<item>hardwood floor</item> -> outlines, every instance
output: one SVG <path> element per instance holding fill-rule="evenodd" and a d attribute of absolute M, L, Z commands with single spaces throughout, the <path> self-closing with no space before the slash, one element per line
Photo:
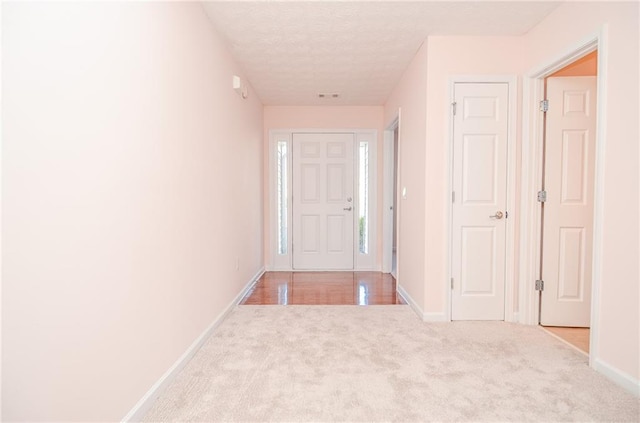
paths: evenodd
<path fill-rule="evenodd" d="M 590 329 L 588 328 L 555 327 L 549 326 L 543 326 L 546 330 L 550 332 L 574 346 L 588 354 L 589 352 L 589 345 Z"/>
<path fill-rule="evenodd" d="M 395 280 L 391 275 L 378 272 L 266 272 L 240 303 L 247 305 L 382 305 L 405 304 L 402 298 L 397 293 Z"/>

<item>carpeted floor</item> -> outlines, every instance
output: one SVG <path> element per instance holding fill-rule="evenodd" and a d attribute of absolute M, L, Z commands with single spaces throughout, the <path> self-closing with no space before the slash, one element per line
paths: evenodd
<path fill-rule="evenodd" d="M 536 327 L 497 322 L 422 323 L 408 306 L 239 306 L 221 325 L 145 417 L 145 421 L 240 421 L 255 422 L 278 421 L 386 421 L 409 422 L 442 421 L 640 421 L 640 401 L 588 367 L 584 356 Z"/>

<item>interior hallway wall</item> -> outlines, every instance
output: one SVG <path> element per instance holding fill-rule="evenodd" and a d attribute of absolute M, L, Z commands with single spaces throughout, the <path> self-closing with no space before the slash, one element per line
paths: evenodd
<path fill-rule="evenodd" d="M 483 37 L 433 36 L 428 38 L 428 46 L 426 142 L 426 175 L 425 198 L 429 199 L 425 207 L 426 220 L 425 251 L 424 261 L 427 270 L 425 276 L 425 310 L 435 315 L 443 315 L 448 308 L 447 300 L 449 253 L 448 213 L 451 196 L 449 184 L 450 177 L 449 150 L 451 143 L 451 78 L 455 76 L 470 76 L 482 78 L 482 75 L 514 77 L 522 73 L 522 37 Z M 508 117 L 511 123 L 515 126 L 517 136 L 509 146 L 516 148 L 515 157 L 520 158 L 520 83 L 517 83 L 517 115 Z M 514 228 L 518 226 L 518 210 L 509 210 L 509 215 L 514 217 Z M 518 293 L 516 288 L 513 298 L 506 298 L 517 307 L 517 297 Z M 519 160 L 514 165 L 519 170 Z M 519 186 L 519 175 L 515 187 Z M 515 197 L 519 198 L 518 190 Z"/>
<path fill-rule="evenodd" d="M 398 172 L 400 196 L 406 187 L 406 198 L 401 198 L 398 205 L 399 220 L 398 235 L 398 284 L 406 291 L 414 305 L 424 314 L 425 282 L 425 232 L 426 172 L 425 168 L 426 148 L 427 86 L 427 43 L 424 42 L 385 104 L 384 111 L 384 123 L 387 128 L 397 117 L 400 109 L 399 136 L 399 159 Z"/>
<path fill-rule="evenodd" d="M 382 257 L 382 173 L 383 131 L 383 106 L 264 106 L 264 147 L 265 151 L 264 164 L 264 219 L 263 224 L 265 229 L 264 260 L 269 265 L 271 258 L 270 217 L 269 178 L 269 130 L 277 129 L 377 129 L 377 161 L 378 177 L 377 204 L 378 210 L 377 217 L 377 259 L 376 266 L 380 268 Z"/>
<path fill-rule="evenodd" d="M 3 421 L 119 421 L 199 336 L 219 316 L 263 264 L 262 237 L 262 105 L 253 92 L 243 101 L 231 88 L 232 75 L 241 72 L 221 43 L 198 3 L 58 2 L 3 3 L 2 24 L 3 53 L 2 250 Z"/>
<path fill-rule="evenodd" d="M 640 392 L 640 310 L 638 303 L 640 296 L 640 235 L 639 208 L 640 180 L 640 158 L 638 117 L 640 113 L 639 98 L 640 5 L 636 2 L 571 2 L 560 6 L 524 37 L 526 69 L 534 70 L 553 62 L 604 30 L 607 44 L 597 53 L 602 71 L 598 76 L 605 79 L 606 93 L 599 93 L 599 101 L 605 105 L 604 127 L 598 129 L 604 137 L 597 140 L 604 146 L 603 163 L 602 210 L 596 210 L 602 217 L 602 239 L 593 246 L 601 258 L 598 330 L 595 334 L 596 349 L 591 351 L 597 368 L 610 374 L 617 373 L 627 380 L 627 386 L 635 386 L 636 392 Z"/>

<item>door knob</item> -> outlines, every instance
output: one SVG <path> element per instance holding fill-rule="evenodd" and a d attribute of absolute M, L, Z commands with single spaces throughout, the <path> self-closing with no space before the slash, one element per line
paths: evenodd
<path fill-rule="evenodd" d="M 495 215 L 489 216 L 491 218 L 501 219 L 503 216 L 503 212 L 499 211 L 497 211 Z"/>
<path fill-rule="evenodd" d="M 351 205 L 350 207 L 344 208 L 342 209 L 346 211 L 351 211 L 352 209 Z"/>

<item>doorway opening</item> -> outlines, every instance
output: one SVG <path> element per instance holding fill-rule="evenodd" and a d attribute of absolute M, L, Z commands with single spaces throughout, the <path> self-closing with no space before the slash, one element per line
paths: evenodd
<path fill-rule="evenodd" d="M 397 281 L 398 275 L 398 225 L 399 213 L 398 192 L 400 160 L 399 150 L 400 128 L 400 110 L 398 116 L 386 129 L 384 135 L 383 170 L 384 168 L 383 181 L 383 246 L 382 269 L 383 273 L 390 273 Z"/>
<path fill-rule="evenodd" d="M 446 320 L 502 320 L 510 322 L 519 321 L 513 298 L 516 292 L 515 277 L 515 226 L 514 211 L 516 207 L 516 151 L 517 77 L 510 75 L 463 75 L 449 78 L 451 101 L 449 135 L 449 192 L 447 229 L 448 235 L 448 278 L 444 281 L 447 300 Z"/>
<path fill-rule="evenodd" d="M 375 270 L 377 237 L 376 228 L 377 203 L 376 198 L 377 163 L 376 130 L 367 130 L 286 129 L 269 131 L 269 196 L 270 258 L 266 271 L 288 271 Z"/>
<path fill-rule="evenodd" d="M 588 362 L 590 367 L 601 370 L 599 344 L 600 288 L 602 281 L 602 256 L 604 184 L 604 154 L 606 150 L 606 138 L 605 134 L 606 118 L 605 107 L 607 100 L 607 72 L 608 52 L 605 31 L 600 31 L 587 40 L 569 47 L 558 58 L 540 64 L 540 66 L 530 71 L 523 81 L 523 136 L 522 143 L 520 237 L 519 292 L 518 319 L 521 323 L 536 325 L 540 324 L 541 296 L 536 285 L 548 288 L 541 278 L 540 266 L 543 248 L 541 241 L 542 227 L 542 208 L 537 196 L 541 190 L 543 162 L 542 146 L 544 130 L 543 120 L 544 114 L 540 109 L 541 103 L 545 98 L 545 79 L 560 70 L 597 50 L 597 93 L 598 99 L 595 110 L 595 145 L 592 152 L 594 163 L 592 236 L 593 250 L 591 254 L 591 294 Z M 581 239 L 577 235 L 573 239 Z"/>
<path fill-rule="evenodd" d="M 507 252 L 507 228 L 509 213 L 508 203 L 509 131 L 509 82 L 454 82 L 452 96 L 452 153 L 451 230 L 450 236 L 451 254 L 451 320 L 505 320 Z"/>
<path fill-rule="evenodd" d="M 398 190 L 398 168 L 399 158 L 398 154 L 399 140 L 399 129 L 397 126 L 394 130 L 393 147 L 393 197 L 392 212 L 397 211 L 398 209 L 398 198 L 397 194 Z M 391 274 L 396 278 L 397 268 L 397 244 L 398 222 L 394 212 L 394 215 L 392 229 L 392 255 Z"/>
<path fill-rule="evenodd" d="M 544 99 L 541 105 L 543 127 L 542 136 L 542 158 L 540 202 L 540 239 L 539 282 L 537 286 L 539 293 L 538 323 L 556 336 L 588 355 L 591 316 L 594 199 L 597 106 L 597 73 L 598 51 L 593 50 L 544 78 Z"/>

